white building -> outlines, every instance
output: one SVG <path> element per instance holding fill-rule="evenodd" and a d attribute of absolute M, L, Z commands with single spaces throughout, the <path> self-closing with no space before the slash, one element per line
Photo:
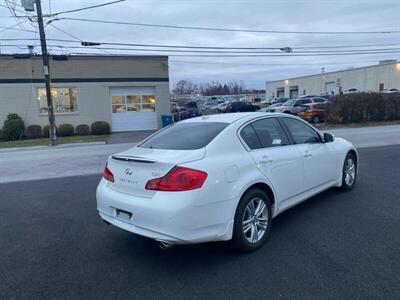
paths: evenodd
<path fill-rule="evenodd" d="M 154 130 L 161 127 L 161 115 L 170 114 L 168 63 L 168 56 L 106 56 L 83 55 L 79 56 L 50 56 L 53 106 L 57 125 L 64 123 L 69 123 L 75 126 L 82 124 L 89 125 L 96 121 L 107 121 L 111 126 L 112 131 Z M 46 94 L 43 76 L 42 57 L 37 55 L 24 55 L 20 56 L 0 55 L 0 129 L 8 113 L 17 113 L 22 117 L 26 125 L 44 125 L 48 124 Z"/>
<path fill-rule="evenodd" d="M 352 88 L 362 92 L 367 92 L 371 91 L 376 92 L 391 88 L 396 88 L 400 89 L 400 62 L 391 60 L 392 61 L 383 61 L 376 65 L 324 73 L 301 77 L 283 79 L 275 81 L 270 81 L 266 83 L 266 98 L 296 98 L 301 95 L 319 95 L 322 93 L 330 93 L 338 94 Z"/>

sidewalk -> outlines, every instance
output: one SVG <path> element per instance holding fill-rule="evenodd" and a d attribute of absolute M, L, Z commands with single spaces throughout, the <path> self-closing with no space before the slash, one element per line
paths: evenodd
<path fill-rule="evenodd" d="M 6 182 L 52 178 L 71 176 L 93 174 L 99 174 L 103 171 L 106 160 L 109 155 L 123 151 L 134 146 L 138 140 L 134 142 L 128 143 L 106 144 L 100 143 L 61 145 L 53 148 L 42 146 L 30 147 L 26 147 L 15 149 L 4 149 L 0 151 L 0 164 L 2 172 L 0 174 L 0 183 Z M 380 126 L 357 128 L 344 128 L 329 130 L 325 131 L 332 133 L 337 137 L 342 137 L 354 143 L 357 148 L 367 147 L 393 145 L 400 144 L 400 125 L 389 125 L 387 126 Z M 120 137 L 119 142 L 132 139 L 128 133 L 127 134 Z"/>

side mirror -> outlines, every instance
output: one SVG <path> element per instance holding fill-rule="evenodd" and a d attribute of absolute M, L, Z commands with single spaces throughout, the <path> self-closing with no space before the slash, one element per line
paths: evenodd
<path fill-rule="evenodd" d="M 328 133 L 324 133 L 323 137 L 324 141 L 324 143 L 329 143 L 334 141 L 334 137 L 333 135 Z"/>

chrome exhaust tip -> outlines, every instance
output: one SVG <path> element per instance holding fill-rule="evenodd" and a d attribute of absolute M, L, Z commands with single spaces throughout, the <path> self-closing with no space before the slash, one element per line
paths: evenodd
<path fill-rule="evenodd" d="M 162 250 L 167 250 L 173 247 L 175 245 L 166 242 L 164 241 L 157 241 L 159 246 Z"/>

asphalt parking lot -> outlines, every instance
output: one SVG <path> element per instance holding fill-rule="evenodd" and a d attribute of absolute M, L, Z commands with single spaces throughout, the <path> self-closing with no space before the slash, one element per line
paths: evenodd
<path fill-rule="evenodd" d="M 256 253 L 246 254 L 238 253 L 231 249 L 229 243 L 216 243 L 176 247 L 166 251 L 159 249 L 154 242 L 103 223 L 98 216 L 95 203 L 95 191 L 100 175 L 81 176 L 44 180 L 0 184 L 0 298 L 28 299 L 65 298 L 101 299 L 162 298 L 186 299 L 191 298 L 306 299 L 400 299 L 400 146 L 377 147 L 360 149 L 361 170 L 357 185 L 351 192 L 345 193 L 332 189 L 315 197 L 286 212 L 274 219 L 270 238 L 266 245 Z"/>

